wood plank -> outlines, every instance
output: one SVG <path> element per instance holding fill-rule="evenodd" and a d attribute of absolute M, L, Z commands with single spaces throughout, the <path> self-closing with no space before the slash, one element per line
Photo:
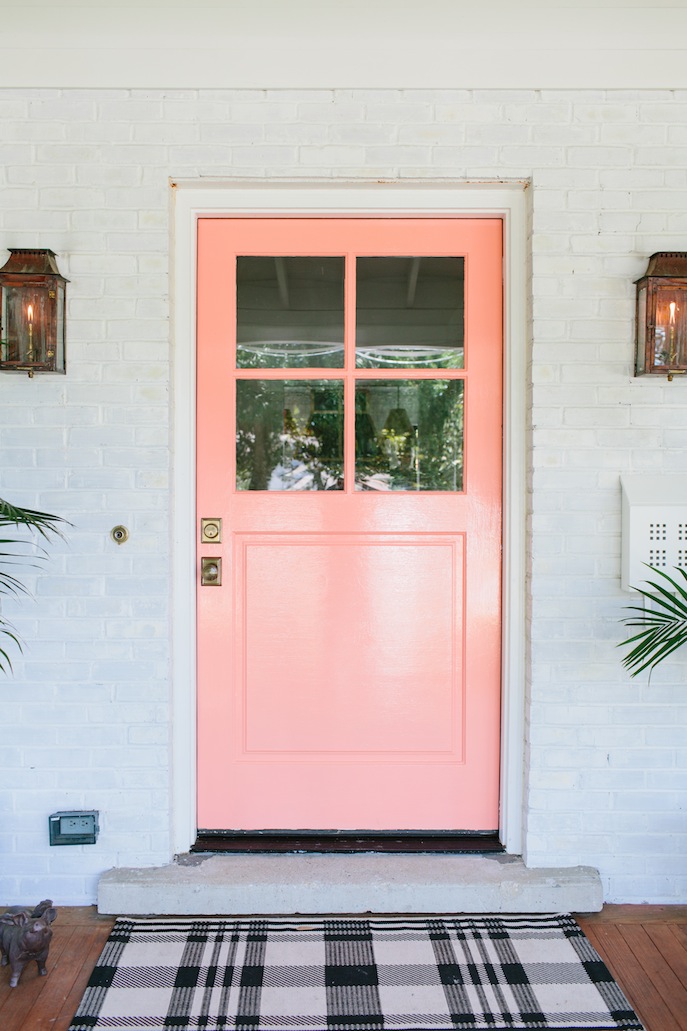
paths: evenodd
<path fill-rule="evenodd" d="M 645 925 L 639 924 L 626 924 L 619 927 L 620 933 L 636 957 L 643 971 L 649 979 L 675 1020 L 681 1031 L 687 1031 L 687 989 L 680 981 L 650 938 Z"/>
<path fill-rule="evenodd" d="M 668 925 L 673 933 L 681 944 L 684 949 L 687 950 L 687 923 L 677 923 Z"/>
<path fill-rule="evenodd" d="M 3 978 L 0 993 L 0 1018 L 3 1028 L 13 1027 L 22 1028 L 29 1027 L 29 1014 L 34 1007 L 49 981 L 59 959 L 74 931 L 74 927 L 66 927 L 59 931 L 55 928 L 46 965 L 48 972 L 46 977 L 39 977 L 35 961 L 30 962 L 23 972 L 17 986 L 13 989 L 9 985 L 9 966 L 2 968 Z"/>
<path fill-rule="evenodd" d="M 82 962 L 80 968 L 76 971 L 72 986 L 61 1007 L 55 1016 L 54 1023 L 45 1026 L 53 1031 L 67 1031 L 82 998 L 92 971 L 101 953 L 109 934 L 110 926 L 98 926 L 88 951 L 82 953 Z"/>
<path fill-rule="evenodd" d="M 661 923 L 649 923 L 643 926 L 647 934 L 667 965 L 676 976 L 683 988 L 687 989 L 687 951 L 673 932 L 673 928 Z"/>
<path fill-rule="evenodd" d="M 618 926 L 606 921 L 587 923 L 586 919 L 578 921 L 583 930 L 602 958 L 617 981 L 647 1031 L 684 1031 L 684 1028 L 675 1017 L 650 977 L 642 968 L 635 954 L 622 935 L 622 925 Z"/>
<path fill-rule="evenodd" d="M 667 923 L 677 922 L 687 924 L 687 905 L 656 905 L 634 904 L 605 904 L 601 911 L 595 913 L 575 914 L 577 920 L 586 924 L 609 923 L 615 924 L 637 922 L 644 924 L 650 921 L 659 921 Z"/>
<path fill-rule="evenodd" d="M 53 929 L 54 933 L 47 962 L 48 976 L 38 977 L 35 963 L 29 964 L 23 973 L 18 986 L 13 989 L 9 987 L 9 966 L 0 970 L 0 1026 L 3 1031 L 66 1031 L 80 1000 L 86 983 L 114 921 L 111 917 L 100 917 L 93 907 L 60 907 Z"/>
<path fill-rule="evenodd" d="M 32 1031 L 48 1031 L 55 1027 L 55 1016 L 63 1007 L 66 999 L 70 994 L 77 976 L 83 966 L 83 956 L 84 950 L 90 951 L 91 946 L 98 934 L 97 929 L 90 927 L 86 933 L 80 933 L 82 929 L 76 928 L 69 946 L 63 952 L 59 963 L 53 971 L 49 980 L 36 1003 L 32 1017 Z M 72 1013 L 67 1023 L 71 1020 Z"/>

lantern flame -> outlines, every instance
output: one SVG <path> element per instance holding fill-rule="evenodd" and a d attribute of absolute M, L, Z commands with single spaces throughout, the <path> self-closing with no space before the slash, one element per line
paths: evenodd
<path fill-rule="evenodd" d="M 27 308 L 27 314 L 28 322 L 31 323 L 33 322 L 33 305 L 29 304 Z"/>
<path fill-rule="evenodd" d="M 670 325 L 675 325 L 676 302 L 670 302 L 669 307 L 670 311 L 670 315 L 669 320 Z"/>

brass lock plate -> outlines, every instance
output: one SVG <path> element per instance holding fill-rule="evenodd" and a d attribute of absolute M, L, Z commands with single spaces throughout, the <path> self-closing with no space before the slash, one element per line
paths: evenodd
<path fill-rule="evenodd" d="M 222 559 L 219 557 L 201 557 L 201 586 L 221 586 L 222 580 Z"/>
<path fill-rule="evenodd" d="M 222 518 L 201 518 L 201 543 L 221 543 L 222 535 Z"/>

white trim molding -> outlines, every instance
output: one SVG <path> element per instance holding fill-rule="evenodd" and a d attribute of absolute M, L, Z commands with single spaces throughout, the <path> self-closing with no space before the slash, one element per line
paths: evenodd
<path fill-rule="evenodd" d="M 478 6 L 465 0 L 426 0 L 421 4 L 400 4 L 394 0 L 350 0 L 345 4 L 292 0 L 140 0 L 136 3 L 75 0 L 56 5 L 45 0 L 4 1 L 0 52 L 0 85 L 7 88 L 178 89 L 586 89 L 684 88 L 687 83 L 687 12 L 682 0 L 652 4 L 645 0 L 520 0 L 487 0 Z"/>
<path fill-rule="evenodd" d="M 335 216 L 500 217 L 505 221 L 504 281 L 504 510 L 502 739 L 500 835 L 507 852 L 519 855 L 523 852 L 525 748 L 526 405 L 527 401 L 527 269 L 528 183 L 524 181 L 471 182 L 448 180 L 371 182 L 216 181 L 196 180 L 172 182 L 174 460 L 173 537 L 173 621 L 172 842 L 174 854 L 186 852 L 196 837 L 195 662 L 196 649 L 195 574 L 195 330 L 196 224 L 199 217 Z"/>

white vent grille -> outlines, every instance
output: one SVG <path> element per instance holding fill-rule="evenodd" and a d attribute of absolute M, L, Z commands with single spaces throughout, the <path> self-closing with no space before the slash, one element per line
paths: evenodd
<path fill-rule="evenodd" d="M 668 554 L 666 549 L 650 548 L 648 552 L 648 563 L 652 566 L 659 568 L 667 567 L 668 561 Z"/>
<path fill-rule="evenodd" d="M 633 587 L 641 587 L 651 574 L 648 565 L 668 571 L 675 567 L 687 569 L 687 476 L 630 476 L 621 478 L 622 492 L 622 561 L 621 582 L 623 589 L 629 590 Z"/>

